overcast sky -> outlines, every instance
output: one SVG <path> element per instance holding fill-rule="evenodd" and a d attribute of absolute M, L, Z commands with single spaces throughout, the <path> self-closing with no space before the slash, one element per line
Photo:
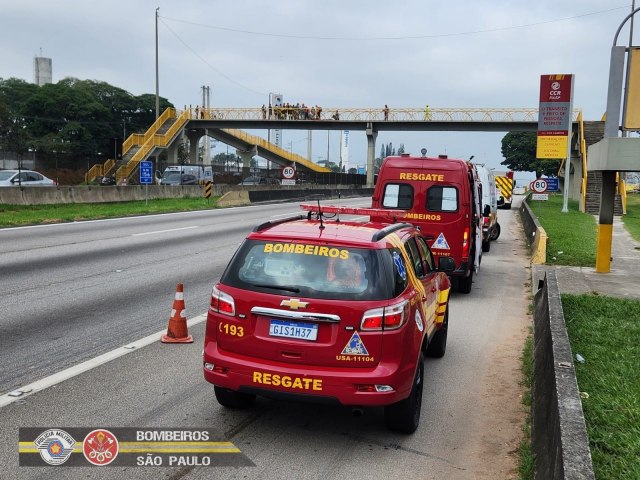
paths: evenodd
<path fill-rule="evenodd" d="M 256 107 L 268 102 L 268 92 L 282 93 L 286 101 L 333 107 L 422 108 L 428 103 L 432 108 L 537 108 L 540 74 L 575 73 L 574 108 L 581 108 L 586 120 L 599 120 L 605 111 L 611 46 L 617 28 L 631 9 L 631 1 L 617 0 L 504 0 L 455 2 L 427 0 L 376 1 L 353 0 L 203 1 L 138 1 L 0 0 L 2 24 L 0 31 L 0 77 L 33 81 L 33 58 L 40 55 L 52 58 L 54 83 L 68 76 L 104 81 L 136 95 L 155 92 L 155 9 L 159 7 L 159 54 L 160 94 L 178 107 L 201 103 L 201 85 L 210 86 L 212 107 Z M 384 142 L 404 143 L 407 151 L 417 154 L 425 146 L 431 154 L 446 153 L 451 157 L 470 158 L 500 169 L 500 141 L 505 134 L 449 132 L 423 133 L 380 133 L 376 152 Z M 364 132 L 351 133 L 350 163 L 364 163 L 367 155 Z M 306 131 L 284 131 L 284 146 L 307 156 Z M 313 134 L 313 161 L 326 157 L 327 132 Z M 337 160 L 339 133 L 334 132 L 329 140 L 331 160 Z M 618 45 L 629 45 L 629 30 L 623 29 Z"/>

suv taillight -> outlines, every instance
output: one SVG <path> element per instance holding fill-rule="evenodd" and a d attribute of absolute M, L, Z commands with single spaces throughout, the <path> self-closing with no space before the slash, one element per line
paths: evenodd
<path fill-rule="evenodd" d="M 364 331 L 381 330 L 392 330 L 397 329 L 406 323 L 408 316 L 409 304 L 406 300 L 398 304 L 391 306 L 373 309 L 366 311 L 363 315 L 360 328 Z"/>
<path fill-rule="evenodd" d="M 214 286 L 212 291 L 210 304 L 210 308 L 215 312 L 220 313 L 231 316 L 235 316 L 235 303 L 233 297 L 221 291 Z"/>

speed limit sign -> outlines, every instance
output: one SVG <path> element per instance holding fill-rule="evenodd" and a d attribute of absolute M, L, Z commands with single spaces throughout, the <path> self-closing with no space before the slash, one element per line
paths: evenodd
<path fill-rule="evenodd" d="M 548 184 L 546 180 L 541 178 L 533 181 L 530 185 L 531 189 L 536 193 L 542 193 L 546 192 L 548 188 Z"/>
<path fill-rule="evenodd" d="M 282 168 L 282 177 L 285 179 L 293 179 L 295 176 L 296 171 L 293 167 L 289 166 L 287 166 Z"/>

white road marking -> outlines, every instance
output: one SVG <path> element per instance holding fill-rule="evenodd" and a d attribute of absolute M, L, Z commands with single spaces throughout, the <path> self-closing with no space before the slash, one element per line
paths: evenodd
<path fill-rule="evenodd" d="M 160 341 L 160 335 L 167 333 L 166 328 L 159 332 L 149 335 L 138 340 L 83 362 L 79 364 L 14 390 L 0 396 L 0 408 L 4 407 L 19 400 L 81 374 L 89 371 L 97 367 L 144 347 Z M 187 320 L 187 326 L 191 327 L 200 323 L 206 320 L 207 314 L 205 313 Z M 22 392 L 17 396 L 18 392 Z"/>
<path fill-rule="evenodd" d="M 172 232 L 190 229 L 199 228 L 199 226 L 187 226 L 189 227 L 184 227 L 172 229 L 163 230 L 147 232 L 132 234 L 133 237 L 138 236 L 150 235 L 163 233 Z"/>

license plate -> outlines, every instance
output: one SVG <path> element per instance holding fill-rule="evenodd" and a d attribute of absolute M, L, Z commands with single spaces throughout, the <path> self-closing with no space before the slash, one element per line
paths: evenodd
<path fill-rule="evenodd" d="M 317 340 L 318 325 L 314 324 L 296 322 L 273 319 L 271 319 L 270 324 L 269 335 L 272 336 L 308 340 L 313 341 Z"/>

